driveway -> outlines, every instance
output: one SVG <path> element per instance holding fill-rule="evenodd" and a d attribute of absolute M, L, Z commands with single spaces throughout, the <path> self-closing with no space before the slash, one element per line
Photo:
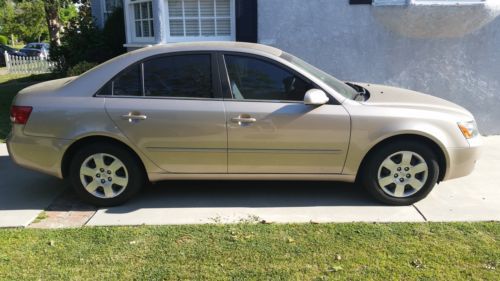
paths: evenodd
<path fill-rule="evenodd" d="M 174 181 L 155 184 L 148 188 L 137 198 L 122 206 L 96 210 L 79 202 L 69 189 L 61 193 L 65 186 L 63 182 L 34 172 L 30 172 L 13 166 L 6 154 L 4 146 L 0 146 L 0 175 L 3 179 L 0 185 L 0 226 L 27 226 L 43 209 L 47 209 L 48 217 L 46 222 L 31 224 L 42 227 L 57 227 L 87 225 L 140 225 L 218 223 L 257 222 L 293 223 L 298 222 L 350 222 L 354 221 L 375 222 L 471 221 L 500 220 L 500 174 L 498 170 L 500 163 L 500 136 L 485 138 L 485 148 L 483 156 L 474 173 L 467 177 L 442 183 L 436 187 L 426 199 L 412 206 L 396 207 L 382 205 L 372 200 L 361 187 L 351 184 L 331 182 L 235 181 Z M 50 222 L 55 218 L 57 223 Z"/>
<path fill-rule="evenodd" d="M 20 168 L 13 163 L 8 156 L 6 145 L 0 142 L 0 227 L 22 227 L 26 226 L 35 219 L 40 212 L 52 202 L 61 191 L 63 186 L 62 182 L 55 178 L 49 177 L 39 173 Z"/>

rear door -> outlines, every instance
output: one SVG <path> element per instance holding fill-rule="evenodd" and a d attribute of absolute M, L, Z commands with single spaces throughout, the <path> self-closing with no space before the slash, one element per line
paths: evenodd
<path fill-rule="evenodd" d="M 223 101 L 220 96 L 220 85 L 214 55 L 210 53 L 189 52 L 172 55 L 165 55 L 151 58 L 131 66 L 116 77 L 100 92 L 106 96 L 106 109 L 111 118 L 120 129 L 144 154 L 165 171 L 175 173 L 227 173 L 227 136 Z"/>

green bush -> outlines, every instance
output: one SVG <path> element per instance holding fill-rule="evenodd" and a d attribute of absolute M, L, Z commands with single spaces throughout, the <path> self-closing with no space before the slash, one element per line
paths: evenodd
<path fill-rule="evenodd" d="M 3 35 L 0 35 L 0 44 L 7 45 L 8 43 L 8 37 Z"/>
<path fill-rule="evenodd" d="M 89 66 L 90 62 L 94 65 L 101 63 L 121 54 L 127 52 L 123 46 L 125 42 L 125 29 L 122 9 L 116 9 L 110 16 L 107 21 L 103 30 L 99 30 L 95 25 L 94 20 L 90 12 L 89 2 L 79 7 L 79 16 L 72 20 L 66 28 L 61 37 L 61 46 L 51 45 L 50 59 L 56 62 L 55 73 L 62 76 L 67 75 L 77 75 L 83 72 L 85 66 Z"/>
<path fill-rule="evenodd" d="M 75 76 L 79 75 L 96 66 L 99 63 L 83 61 L 78 63 L 72 67 L 69 68 L 66 73 L 66 76 Z"/>
<path fill-rule="evenodd" d="M 104 42 L 110 53 L 111 57 L 117 56 L 126 52 L 126 49 L 122 46 L 126 43 L 125 30 L 125 25 L 123 12 L 123 8 L 116 8 L 106 21 L 104 27 L 102 31 Z"/>

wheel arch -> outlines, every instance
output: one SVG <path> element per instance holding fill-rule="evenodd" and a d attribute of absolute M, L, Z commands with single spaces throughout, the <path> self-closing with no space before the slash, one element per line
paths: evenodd
<path fill-rule="evenodd" d="M 448 158 L 444 148 L 439 142 L 429 137 L 417 134 L 411 133 L 405 133 L 407 134 L 394 135 L 378 141 L 375 145 L 371 147 L 369 151 L 364 156 L 359 167 L 356 177 L 357 182 L 362 174 L 360 171 L 362 171 L 370 158 L 376 150 L 377 150 L 381 147 L 395 141 L 402 141 L 406 140 L 409 141 L 413 141 L 418 140 L 422 142 L 432 150 L 437 156 L 438 163 L 439 167 L 439 171 L 438 182 L 442 181 L 445 177 L 448 167 Z"/>
<path fill-rule="evenodd" d="M 83 147 L 90 144 L 95 143 L 108 143 L 119 146 L 128 151 L 133 155 L 139 163 L 145 174 L 147 176 L 148 173 L 143 160 L 135 150 L 128 145 L 122 141 L 112 137 L 100 135 L 94 135 L 90 136 L 86 136 L 79 139 L 72 143 L 65 151 L 61 161 L 61 173 L 63 178 L 66 179 L 69 173 L 69 168 L 71 161 L 78 150 Z"/>

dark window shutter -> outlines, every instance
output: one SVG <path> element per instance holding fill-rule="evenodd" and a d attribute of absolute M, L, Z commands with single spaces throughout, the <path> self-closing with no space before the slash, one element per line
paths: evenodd
<path fill-rule="evenodd" d="M 235 0 L 236 10 L 236 41 L 256 43 L 258 39 L 257 26 L 257 0 Z"/>
<path fill-rule="evenodd" d="M 364 4 L 372 4 L 372 0 L 350 0 L 349 2 L 351 5 Z"/>

